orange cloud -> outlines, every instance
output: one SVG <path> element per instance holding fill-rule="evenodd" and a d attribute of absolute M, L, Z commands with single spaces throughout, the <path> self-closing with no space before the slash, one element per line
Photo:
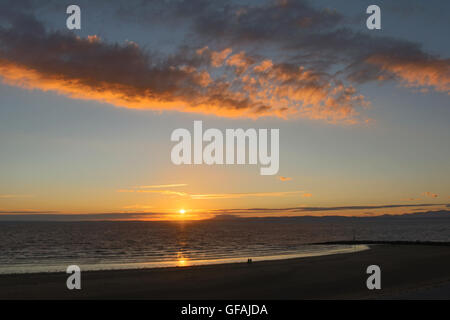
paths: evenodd
<path fill-rule="evenodd" d="M 187 186 L 187 184 L 166 184 L 162 185 L 151 185 L 135 186 L 134 189 L 144 189 L 161 188 L 167 188 L 180 187 Z"/>
<path fill-rule="evenodd" d="M 241 52 L 233 55 L 227 59 L 226 64 L 229 66 L 235 67 L 236 68 L 236 72 L 237 74 L 241 74 L 247 70 L 254 62 L 252 58 L 248 57 L 243 51 Z"/>
<path fill-rule="evenodd" d="M 279 197 L 292 196 L 301 194 L 305 194 L 304 191 L 289 191 L 285 192 L 269 192 L 247 193 L 231 193 L 209 194 L 194 194 L 190 195 L 192 199 L 200 200 L 199 199 L 205 200 L 222 199 L 234 199 L 238 198 L 259 197 Z"/>
<path fill-rule="evenodd" d="M 253 68 L 254 76 L 242 76 L 242 80 L 245 84 L 245 89 L 253 101 L 257 101 L 263 105 L 270 106 L 285 113 L 311 119 L 324 120 L 330 122 L 336 122 L 355 123 L 359 121 L 359 113 L 357 110 L 357 106 L 367 107 L 369 104 L 362 95 L 358 95 L 353 87 L 344 85 L 343 83 L 325 74 L 309 70 L 302 66 L 298 67 L 286 64 L 274 64 L 269 60 L 265 60 Z"/>
<path fill-rule="evenodd" d="M 167 195 L 171 195 L 183 197 L 188 197 L 194 200 L 204 200 L 227 199 L 233 199 L 255 197 L 282 197 L 300 195 L 303 197 L 308 197 L 313 196 L 309 193 L 306 193 L 303 191 L 265 192 L 241 193 L 222 193 L 196 194 L 192 194 L 184 192 L 180 192 L 169 190 L 153 190 L 131 189 L 120 189 L 116 192 L 125 193 L 149 193 Z"/>
<path fill-rule="evenodd" d="M 96 35 L 90 35 L 86 37 L 88 38 L 87 39 L 88 41 L 93 43 L 94 42 L 99 42 L 101 41 L 100 37 L 99 37 Z"/>
<path fill-rule="evenodd" d="M 13 30 L 9 30 L 0 42 L 5 48 L 0 54 L 0 79 L 6 84 L 32 90 L 50 91 L 75 99 L 92 100 L 126 108 L 152 110 L 170 110 L 209 114 L 225 117 L 241 117 L 256 118 L 266 116 L 285 118 L 293 116 L 336 122 L 355 123 L 359 115 L 357 108 L 365 104 L 364 98 L 351 87 L 346 86 L 325 73 L 287 64 L 275 64 L 271 60 L 248 56 L 244 51 L 233 55 L 231 47 L 217 52 L 205 47 L 194 52 L 184 52 L 170 60 L 159 62 L 133 42 L 127 42 L 123 45 L 106 43 L 96 36 L 81 38 L 69 34 L 49 33 L 32 40 L 33 46 L 16 35 Z"/>
<path fill-rule="evenodd" d="M 12 194 L 0 194 L 0 199 L 11 199 L 26 198 L 30 198 L 34 196 L 32 195 L 28 195 Z"/>
<path fill-rule="evenodd" d="M 438 198 L 439 196 L 439 195 L 434 193 L 428 192 L 424 192 L 423 195 L 431 198 Z"/>
<path fill-rule="evenodd" d="M 415 59 L 401 59 L 386 55 L 376 54 L 367 59 L 367 62 L 377 65 L 383 70 L 393 74 L 402 80 L 406 87 L 422 87 L 426 86 L 433 87 L 438 91 L 450 93 L 450 59 L 433 59 L 429 58 Z M 384 80 L 384 76 L 380 75 L 379 80 Z"/>
<path fill-rule="evenodd" d="M 137 189 L 139 190 L 131 189 L 120 189 L 116 191 L 120 193 L 149 193 L 167 195 L 172 195 L 184 197 L 190 195 L 184 192 L 180 192 L 169 190 L 145 190 Z"/>
<path fill-rule="evenodd" d="M 263 80 L 259 83 L 265 85 L 259 88 L 247 86 L 252 91 L 244 92 L 227 91 L 231 85 L 227 83 L 216 83 L 207 90 L 205 95 L 196 97 L 174 93 L 157 95 L 147 90 L 139 93 L 137 88 L 126 84 L 99 82 L 94 85 L 88 84 L 92 79 L 67 78 L 59 73 L 52 74 L 0 59 L 0 76 L 5 84 L 16 86 L 29 90 L 38 89 L 44 91 L 52 91 L 75 99 L 92 100 L 127 108 L 153 110 L 171 110 L 210 114 L 227 117 L 244 117 L 255 118 L 263 116 L 274 116 L 284 118 L 289 114 L 297 114 L 307 118 L 327 120 L 331 122 L 344 121 L 352 122 L 357 113 L 351 104 L 354 98 L 349 96 L 336 98 L 326 96 L 336 91 L 328 88 L 314 87 L 296 88 L 291 85 L 281 86 L 275 89 L 275 84 L 269 85 Z M 209 77 L 205 78 L 205 74 L 198 74 L 192 79 L 198 79 L 197 83 L 203 87 L 210 83 Z M 346 94 L 341 88 L 339 94 Z M 355 100 L 361 100 L 357 96 Z"/>
<path fill-rule="evenodd" d="M 289 177 L 280 176 L 279 179 L 281 181 L 288 181 L 293 180 L 291 179 L 293 178 Z"/>
<path fill-rule="evenodd" d="M 211 53 L 211 62 L 212 66 L 217 67 L 223 66 L 222 65 L 227 57 L 231 54 L 232 50 L 231 48 L 227 48 L 219 52 L 213 51 Z M 202 53 L 201 49 L 198 53 Z"/>

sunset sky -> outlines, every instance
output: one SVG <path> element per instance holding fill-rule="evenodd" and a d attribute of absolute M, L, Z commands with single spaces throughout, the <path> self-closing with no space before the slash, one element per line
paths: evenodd
<path fill-rule="evenodd" d="M 450 44 L 448 40 L 450 1 L 376 1 L 381 8 L 382 30 L 366 29 L 366 8 L 375 1 L 210 1 L 206 0 L 172 1 L 73 1 L 81 7 L 82 30 L 67 31 L 65 1 L 0 1 L 0 214 L 117 214 L 122 219 L 203 219 L 219 214 L 235 214 L 247 216 L 316 215 L 359 215 L 394 214 L 447 209 L 450 199 Z M 204 128 L 280 128 L 280 169 L 277 176 L 260 176 L 258 165 L 173 165 L 170 159 L 172 130 L 179 128 L 193 129 L 193 120 L 202 120 Z"/>

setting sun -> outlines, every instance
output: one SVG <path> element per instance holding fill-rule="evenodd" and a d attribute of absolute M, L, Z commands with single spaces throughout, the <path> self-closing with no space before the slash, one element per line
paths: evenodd
<path fill-rule="evenodd" d="M 182 209 L 180 209 L 179 212 L 181 214 L 185 214 L 186 210 Z"/>

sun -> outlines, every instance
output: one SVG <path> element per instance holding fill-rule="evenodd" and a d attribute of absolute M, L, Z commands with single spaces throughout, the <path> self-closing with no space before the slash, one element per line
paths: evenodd
<path fill-rule="evenodd" d="M 181 214 L 185 214 L 186 210 L 184 209 L 180 209 L 179 212 Z"/>

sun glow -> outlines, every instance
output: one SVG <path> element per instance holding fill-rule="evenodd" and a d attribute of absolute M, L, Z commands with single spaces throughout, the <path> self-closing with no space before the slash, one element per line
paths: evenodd
<path fill-rule="evenodd" d="M 184 209 L 180 209 L 179 212 L 181 214 L 185 214 L 186 212 L 186 210 Z"/>

